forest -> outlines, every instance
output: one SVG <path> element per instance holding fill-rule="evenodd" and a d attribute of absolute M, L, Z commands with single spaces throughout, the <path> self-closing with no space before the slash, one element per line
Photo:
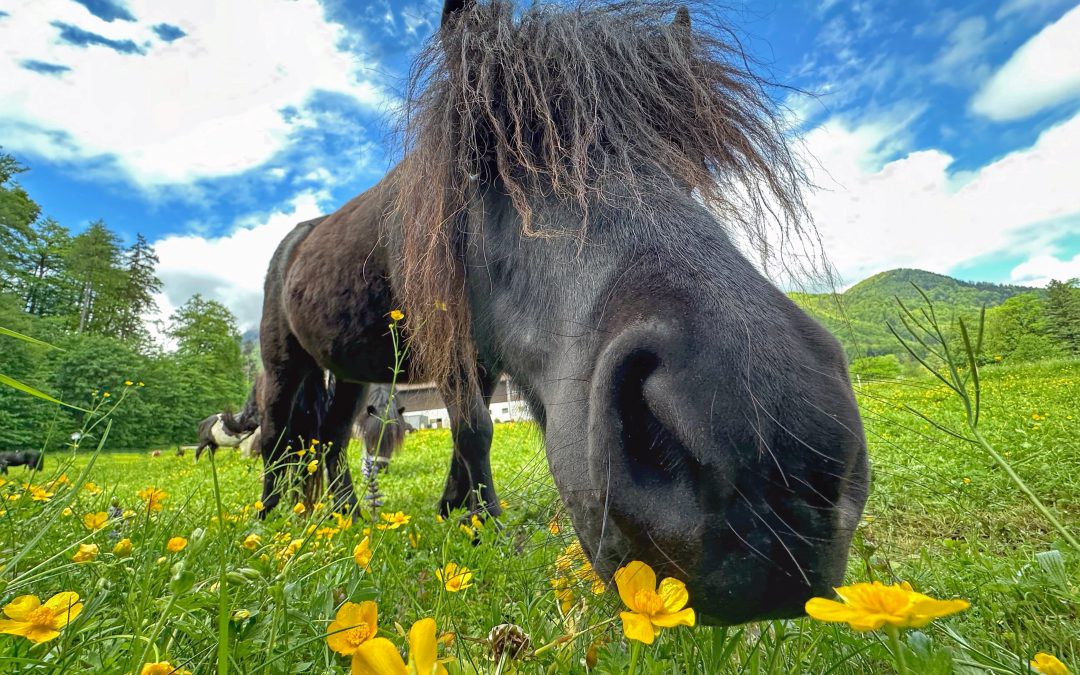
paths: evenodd
<path fill-rule="evenodd" d="M 159 447 L 192 442 L 197 421 L 227 406 L 237 406 L 246 396 L 255 361 L 251 344 L 244 351 L 235 316 L 222 304 L 195 294 L 164 321 L 148 321 L 158 310 L 154 298 L 162 286 L 155 272 L 158 259 L 153 248 L 141 234 L 128 246 L 100 219 L 78 233 L 49 217 L 20 184 L 17 177 L 28 169 L 11 155 L 0 152 L 0 327 L 41 342 L 31 342 L 0 334 L 0 376 L 75 406 L 62 408 L 11 386 L 0 386 L 0 450 L 63 448 L 91 416 L 87 411 L 104 412 L 115 407 L 107 445 L 112 449 Z"/>

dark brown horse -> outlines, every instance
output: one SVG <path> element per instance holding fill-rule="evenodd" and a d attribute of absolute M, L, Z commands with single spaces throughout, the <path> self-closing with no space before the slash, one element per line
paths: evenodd
<path fill-rule="evenodd" d="M 22 451 L 8 451 L 0 452 L 0 473 L 7 474 L 10 466 L 27 466 L 30 470 L 37 471 L 42 471 L 44 467 L 44 458 L 41 452 L 35 451 L 24 450 Z"/>
<path fill-rule="evenodd" d="M 801 614 L 805 599 L 826 592 L 843 578 L 850 539 L 868 492 L 868 466 L 864 438 L 844 359 L 837 341 L 763 277 L 732 242 L 731 231 L 760 245 L 771 221 L 788 239 L 813 231 L 800 225 L 802 173 L 791 154 L 766 84 L 746 69 L 747 59 L 703 9 L 691 12 L 659 0 L 514 7 L 508 1 L 446 1 L 441 28 L 419 58 L 407 99 L 406 158 L 378 184 L 328 217 L 300 224 L 279 246 L 268 271 L 260 336 L 265 375 L 261 404 L 264 503 L 269 510 L 280 500 L 289 461 L 286 450 L 314 438 L 330 444 L 324 464 L 330 489 L 345 505 L 357 502 L 343 452 L 351 421 L 369 383 L 388 383 L 395 354 L 388 314 L 403 308 L 409 349 L 402 380 L 436 380 L 448 405 L 454 448 L 439 509 L 500 515 L 489 459 L 493 425 L 486 404 L 501 373 L 512 376 L 544 433 L 549 467 L 582 545 L 602 576 L 634 558 L 687 582 L 693 606 L 704 621 L 724 623 Z M 324 368 L 336 375 L 336 392 L 327 390 Z"/>
<path fill-rule="evenodd" d="M 386 385 L 374 385 L 369 388 L 366 406 L 356 421 L 367 454 L 373 457 L 374 465 L 377 471 L 388 471 L 390 459 L 403 443 L 406 432 L 406 424 L 403 416 L 406 408 L 398 405 L 392 400 L 390 387 Z"/>

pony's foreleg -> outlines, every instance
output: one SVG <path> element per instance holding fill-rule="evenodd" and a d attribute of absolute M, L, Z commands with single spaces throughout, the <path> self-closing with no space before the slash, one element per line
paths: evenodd
<path fill-rule="evenodd" d="M 448 406 L 454 448 L 446 485 L 439 506 L 440 513 L 446 516 L 454 509 L 467 507 L 471 514 L 497 516 L 501 514 L 501 507 L 494 487 L 490 462 L 490 450 L 493 433 L 493 425 L 487 404 L 498 380 L 498 375 L 485 378 L 480 387 L 466 395 L 462 401 L 451 402 Z"/>
<path fill-rule="evenodd" d="M 320 432 L 322 442 L 328 444 L 325 457 L 328 490 L 334 495 L 334 506 L 337 511 L 350 512 L 356 508 L 358 502 L 347 458 L 347 448 L 351 438 L 351 431 L 358 404 L 366 399 L 367 385 L 339 381 L 336 386 L 333 402 Z"/>

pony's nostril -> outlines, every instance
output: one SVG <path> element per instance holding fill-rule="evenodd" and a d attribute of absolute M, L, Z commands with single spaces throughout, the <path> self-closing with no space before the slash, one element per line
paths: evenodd
<path fill-rule="evenodd" d="M 615 416 L 620 432 L 621 448 L 628 472 L 634 483 L 645 488 L 658 487 L 678 479 L 691 461 L 691 455 L 675 431 L 664 420 L 671 417 L 664 400 L 662 388 L 651 379 L 660 366 L 660 358 L 649 350 L 634 350 L 617 365 L 612 377 Z"/>

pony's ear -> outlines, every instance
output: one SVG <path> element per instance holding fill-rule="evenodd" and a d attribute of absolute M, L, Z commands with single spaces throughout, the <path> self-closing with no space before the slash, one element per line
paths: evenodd
<path fill-rule="evenodd" d="M 445 0 L 441 18 L 441 27 L 445 27 L 453 14 L 470 6 L 473 2 L 473 0 Z"/>
<path fill-rule="evenodd" d="M 684 5 L 677 8 L 672 24 L 672 25 L 680 28 L 681 29 L 689 30 L 691 26 L 691 19 L 688 7 Z"/>
<path fill-rule="evenodd" d="M 367 414 L 373 416 L 377 415 L 377 411 L 375 407 L 371 405 L 367 405 Z"/>

